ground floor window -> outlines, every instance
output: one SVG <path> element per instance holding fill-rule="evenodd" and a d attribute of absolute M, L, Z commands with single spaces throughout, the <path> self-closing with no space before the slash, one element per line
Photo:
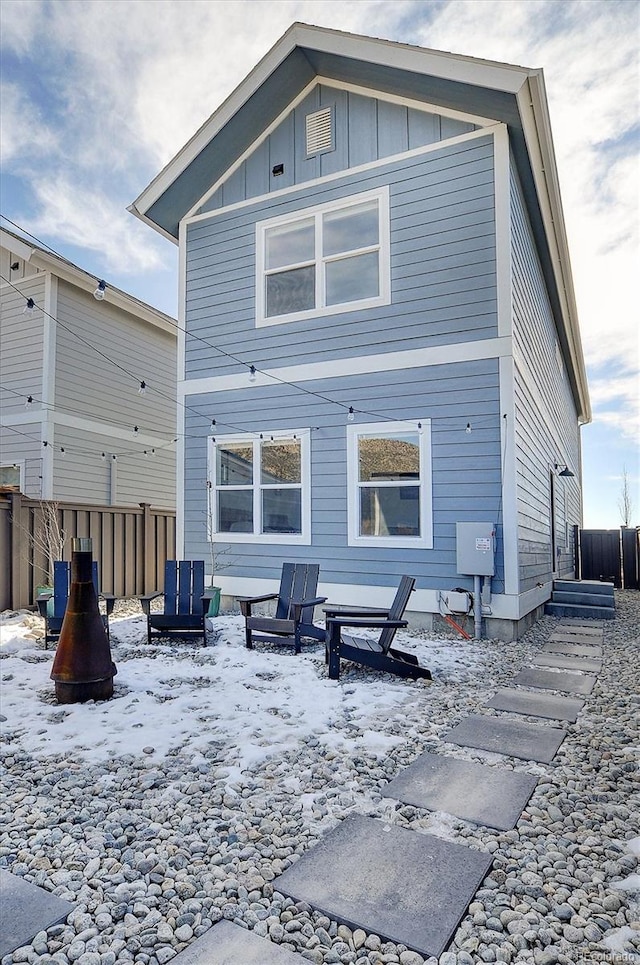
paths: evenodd
<path fill-rule="evenodd" d="M 430 423 L 425 419 L 419 428 L 407 423 L 382 423 L 348 427 L 349 545 L 432 547 Z"/>
<path fill-rule="evenodd" d="M 211 503 L 210 514 L 212 533 L 223 534 L 228 541 L 249 541 L 253 540 L 301 543 L 310 543 L 310 469 L 309 431 L 281 432 L 210 439 L 209 462 Z"/>

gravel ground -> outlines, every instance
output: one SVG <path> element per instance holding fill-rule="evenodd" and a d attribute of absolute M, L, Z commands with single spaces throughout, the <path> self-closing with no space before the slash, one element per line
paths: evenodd
<path fill-rule="evenodd" d="M 230 785 L 222 768 L 222 748 L 213 746 L 205 764 L 171 753 L 160 765 L 124 756 L 97 767 L 65 758 L 15 754 L 4 741 L 0 748 L 3 789 L 0 813 L 0 866 L 77 904 L 68 921 L 38 934 L 30 944 L 1 959 L 0 965 L 28 962 L 43 965 L 164 965 L 222 918 L 234 921 L 320 965 L 424 964 L 421 955 L 371 934 L 351 930 L 277 893 L 273 880 L 342 818 L 353 811 L 421 832 L 435 833 L 493 854 L 494 861 L 439 965 L 472 965 L 477 962 L 552 963 L 640 962 L 638 722 L 640 707 L 640 592 L 616 592 L 617 618 L 605 624 L 604 665 L 592 694 L 549 767 L 447 745 L 446 752 L 457 757 L 525 769 L 540 776 L 539 783 L 515 830 L 500 832 L 400 804 L 380 794 L 385 784 L 424 750 L 443 750 L 441 735 L 469 713 L 477 713 L 498 686 L 504 686 L 549 637 L 558 620 L 545 616 L 518 642 L 481 641 L 485 673 L 434 681 L 430 688 L 407 683 L 406 719 L 382 723 L 384 733 L 404 740 L 388 757 L 371 756 L 360 746 L 352 755 L 330 750 L 310 736 L 288 755 L 268 760 Z M 366 686 L 370 673 L 363 669 L 342 676 L 342 687 Z M 125 601 L 118 604 L 115 616 L 132 615 L 137 605 Z"/>

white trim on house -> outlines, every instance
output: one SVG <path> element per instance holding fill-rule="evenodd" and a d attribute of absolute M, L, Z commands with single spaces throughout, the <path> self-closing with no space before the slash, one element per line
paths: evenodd
<path fill-rule="evenodd" d="M 517 476 L 517 466 L 515 440 L 514 364 L 511 356 L 499 358 L 500 407 L 503 414 L 500 422 L 501 452 L 502 519 L 505 594 L 519 595 L 519 570 Z"/>
<path fill-rule="evenodd" d="M 214 536 L 228 543 L 291 545 L 311 545 L 311 429 L 297 429 L 288 431 L 280 430 L 261 434 L 251 433 L 239 433 L 221 436 L 218 440 L 211 436 L 207 441 L 207 474 L 209 485 L 208 531 L 210 541 Z M 291 441 L 295 439 L 300 442 L 301 472 L 301 482 L 292 486 L 275 488 L 294 488 L 301 493 L 301 534 L 262 532 L 263 517 L 262 504 L 262 494 L 265 488 L 260 476 L 261 463 L 260 450 L 263 435 L 270 439 Z M 216 449 L 218 445 L 238 444 L 252 445 L 252 461 L 253 471 L 252 482 L 241 488 L 252 491 L 252 504 L 253 532 L 236 532 L 217 529 L 216 496 L 218 488 L 216 476 Z"/>
<path fill-rule="evenodd" d="M 276 200 L 287 195 L 317 187 L 349 176 L 362 174 L 388 164 L 432 153 L 447 147 L 489 135 L 493 133 L 493 126 L 457 135 L 448 139 L 402 152 L 374 161 L 348 168 L 240 201 L 219 208 L 193 215 L 186 215 L 181 222 L 190 225 L 238 210 L 268 200 Z M 229 176 L 226 172 L 224 177 L 217 182 L 216 188 Z M 194 207 L 200 207 L 200 203 Z"/>
<path fill-rule="evenodd" d="M 512 270 L 510 192 L 510 162 L 509 139 L 506 125 L 501 124 L 494 129 L 494 178 L 496 241 L 496 279 L 498 330 L 499 336 L 511 336 L 513 303 L 512 298 Z"/>
<path fill-rule="evenodd" d="M 48 271 L 44 277 L 43 336 L 43 349 L 42 400 L 44 404 L 41 419 L 42 440 L 53 444 L 55 437 L 55 424 L 56 420 L 54 411 L 56 358 L 58 279 Z M 52 446 L 43 447 L 41 489 L 43 498 L 52 500 L 54 492 L 54 451 Z"/>
<path fill-rule="evenodd" d="M 176 370 L 177 376 L 176 399 L 176 421 L 178 441 L 176 455 L 176 557 L 180 560 L 184 558 L 185 522 L 185 453 L 186 411 L 183 404 L 184 395 L 180 391 L 185 375 L 186 313 L 186 265 L 187 261 L 186 228 L 182 223 L 179 230 L 178 287 L 178 321 Z"/>
<path fill-rule="evenodd" d="M 358 440 L 364 436 L 384 436 L 398 433 L 407 434 L 407 423 L 403 421 L 347 425 L 347 492 L 348 546 L 423 549 L 433 549 L 432 467 L 431 450 L 431 421 L 425 418 L 421 423 L 422 429 L 408 430 L 417 435 L 419 442 L 420 479 L 409 483 L 389 482 L 380 482 L 375 485 L 383 488 L 418 487 L 420 492 L 420 536 L 393 535 L 383 536 L 365 536 L 360 533 L 360 492 L 362 485 L 359 479 L 359 457 Z"/>
<path fill-rule="evenodd" d="M 178 383 L 177 391 L 180 399 L 193 394 L 222 392 L 241 388 L 250 391 L 251 386 L 268 386 L 275 381 L 298 382 L 320 379 L 416 368 L 427 366 L 505 357 L 512 355 L 512 339 L 508 337 L 481 339 L 433 347 L 349 358 L 343 358 L 294 366 L 288 366 L 257 371 L 255 381 L 248 385 L 246 374 L 207 377 L 187 380 Z"/>
<path fill-rule="evenodd" d="M 270 218 L 256 223 L 256 273 L 255 277 L 256 295 L 256 326 L 261 327 L 373 308 L 391 303 L 389 186 L 384 187 L 298 210 L 294 213 Z M 311 309 L 272 316 L 266 314 L 266 280 L 270 272 L 266 264 L 266 241 L 270 229 L 292 225 L 304 220 L 313 220 L 315 225 L 314 258 L 302 267 L 313 264 L 315 271 L 315 307 Z M 341 253 L 330 258 L 323 255 L 323 216 L 329 212 L 342 211 L 373 201 L 377 202 L 379 236 L 377 245 Z M 374 252 L 378 255 L 378 295 L 330 305 L 326 305 L 326 288 L 325 267 L 331 262 Z M 291 271 L 299 267 L 302 262 L 297 265 L 284 266 L 276 271 Z"/>

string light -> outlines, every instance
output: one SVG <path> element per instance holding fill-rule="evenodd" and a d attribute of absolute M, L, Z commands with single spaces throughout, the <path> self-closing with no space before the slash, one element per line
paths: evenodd
<path fill-rule="evenodd" d="M 256 375 L 257 375 L 255 366 L 252 364 L 249 369 L 249 381 L 253 383 L 256 381 Z"/>
<path fill-rule="evenodd" d="M 142 396 L 146 394 L 146 391 L 147 387 L 146 383 L 143 379 L 140 383 L 140 386 L 138 390 L 138 394 Z"/>
<path fill-rule="evenodd" d="M 106 282 L 103 280 L 99 280 L 97 287 L 93 293 L 94 298 L 97 300 L 103 300 L 105 296 Z"/>
<path fill-rule="evenodd" d="M 467 423 L 465 430 L 466 433 L 469 434 L 472 432 L 472 427 L 470 423 Z"/>
<path fill-rule="evenodd" d="M 23 314 L 33 315 L 36 307 L 34 299 L 31 297 L 27 298 L 25 306 L 23 310 Z"/>
<path fill-rule="evenodd" d="M 32 406 L 33 402 L 33 398 L 30 394 L 25 402 L 25 409 L 30 409 Z"/>
<path fill-rule="evenodd" d="M 353 422 L 355 417 L 354 410 L 352 406 L 350 406 L 348 410 L 347 419 L 349 422 Z"/>
<path fill-rule="evenodd" d="M 139 432 L 139 428 L 136 424 L 133 428 L 133 431 L 134 435 L 138 434 Z"/>

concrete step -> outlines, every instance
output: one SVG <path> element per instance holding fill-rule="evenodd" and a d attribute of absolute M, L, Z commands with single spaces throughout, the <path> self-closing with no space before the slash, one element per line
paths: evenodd
<path fill-rule="evenodd" d="M 568 591 L 558 591 L 554 588 L 552 593 L 551 602 L 555 603 L 614 607 L 614 596 L 608 597 L 603 594 Z"/>
<path fill-rule="evenodd" d="M 583 593 L 591 595 L 595 594 L 613 598 L 614 594 L 614 584 L 609 582 L 568 580 L 553 580 L 553 591 L 576 593 Z"/>
<path fill-rule="evenodd" d="M 545 614 L 558 617 L 603 620 L 615 619 L 615 611 L 614 607 L 604 606 L 582 605 L 565 603 L 557 603 L 550 601 L 545 604 Z"/>

